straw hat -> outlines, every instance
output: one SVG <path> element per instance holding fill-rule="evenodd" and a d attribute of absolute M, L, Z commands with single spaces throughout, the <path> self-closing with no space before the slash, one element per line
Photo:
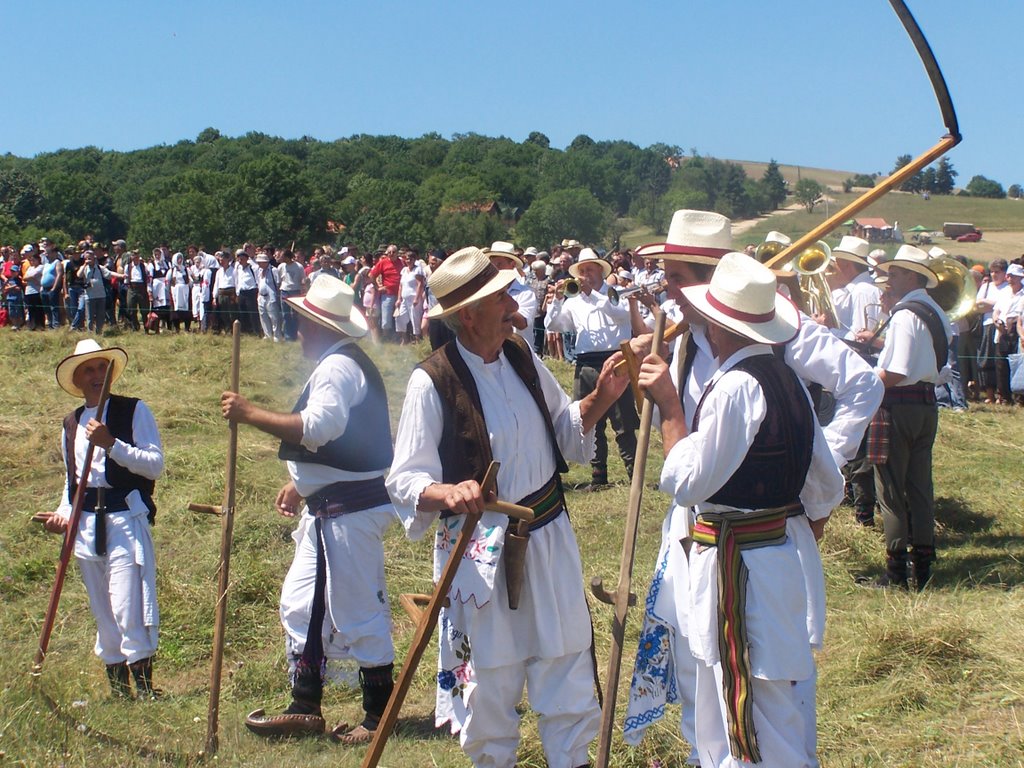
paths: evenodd
<path fill-rule="evenodd" d="M 126 351 L 119 347 L 101 348 L 97 341 L 90 339 L 83 339 L 77 343 L 73 354 L 66 357 L 57 365 L 55 373 L 57 382 L 62 389 L 69 394 L 76 397 L 84 397 L 84 393 L 73 381 L 75 372 L 80 365 L 89 361 L 99 358 L 106 359 L 113 367 L 111 386 L 119 379 L 127 364 L 128 358 Z"/>
<path fill-rule="evenodd" d="M 516 278 L 515 270 L 499 270 L 492 264 L 484 251 L 471 245 L 454 253 L 432 272 L 427 283 L 439 303 L 427 312 L 428 318 L 435 319 L 447 316 L 480 299 L 506 289 Z"/>
<path fill-rule="evenodd" d="M 744 253 L 729 252 L 720 259 L 709 284 L 682 288 L 683 295 L 697 311 L 711 321 L 755 342 L 770 344 L 783 344 L 794 338 L 800 326 L 799 312 L 792 302 L 778 293 L 776 279 L 772 271 Z"/>
<path fill-rule="evenodd" d="M 846 260 L 866 267 L 871 266 L 868 260 L 870 245 L 868 241 L 858 237 L 850 236 L 843 236 L 838 246 L 832 249 L 832 254 L 837 258 Z"/>
<path fill-rule="evenodd" d="M 717 213 L 685 209 L 674 212 L 665 242 L 645 245 L 636 250 L 636 255 L 642 258 L 660 257 L 667 260 L 684 261 L 694 263 L 716 265 L 721 257 L 732 250 L 731 222 L 728 218 Z"/>
<path fill-rule="evenodd" d="M 525 263 L 522 257 L 516 254 L 514 244 L 502 241 L 495 241 L 489 248 L 485 248 L 483 252 L 489 258 L 497 256 L 512 259 L 516 264 L 517 268 L 523 268 Z"/>
<path fill-rule="evenodd" d="M 367 333 L 368 327 L 365 317 L 358 311 L 353 311 L 354 295 L 352 288 L 340 280 L 329 274 L 321 274 L 314 282 L 305 296 L 287 297 L 286 301 L 298 312 L 309 319 L 327 328 L 354 338 L 360 338 Z"/>
<path fill-rule="evenodd" d="M 936 274 L 928 265 L 932 258 L 922 250 L 910 245 L 902 245 L 893 259 L 875 265 L 875 269 L 887 274 L 892 267 L 901 267 L 925 276 L 927 280 L 926 288 L 934 288 L 939 284 Z"/>
<path fill-rule="evenodd" d="M 581 250 L 577 262 L 570 265 L 568 269 L 569 274 L 573 277 L 579 279 L 581 278 L 579 268 L 582 264 L 589 263 L 597 263 L 601 268 L 603 278 L 607 278 L 611 272 L 611 265 L 605 260 L 599 257 L 597 253 L 592 249 L 588 247 Z"/>

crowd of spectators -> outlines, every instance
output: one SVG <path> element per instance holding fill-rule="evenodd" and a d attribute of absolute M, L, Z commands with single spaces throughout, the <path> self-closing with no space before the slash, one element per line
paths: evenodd
<path fill-rule="evenodd" d="M 109 326 L 145 333 L 177 332 L 226 333 L 237 318 L 244 332 L 277 342 L 296 340 L 296 319 L 284 298 L 303 294 L 320 275 L 333 275 L 351 285 L 377 342 L 414 343 L 429 336 L 434 348 L 448 338 L 447 328 L 427 320 L 427 312 L 436 302 L 429 289 L 428 276 L 448 254 L 440 248 L 421 254 L 415 247 L 390 244 L 363 254 L 356 246 L 319 246 L 308 255 L 302 250 L 247 243 L 236 249 L 224 247 L 211 254 L 196 244 L 174 252 L 165 244 L 145 253 L 128 248 L 124 240 L 116 240 L 108 247 L 89 237 L 60 249 L 46 236 L 37 243 L 0 247 L 3 302 L 0 306 L 0 326 L 36 331 L 63 327 L 100 334 Z M 960 257 L 978 286 L 976 310 L 957 322 L 956 354 L 965 400 L 1024 405 L 1024 398 L 1011 392 L 1011 356 L 1019 353 L 1024 321 L 1024 256 L 1016 260 L 994 259 L 988 266 L 972 265 Z M 574 361 L 574 334 L 546 332 L 543 320 L 555 286 L 570 278 L 569 270 L 583 246 L 575 240 L 564 240 L 546 250 L 515 248 L 514 257 L 523 265 L 518 282 L 533 293 L 533 317 L 525 318 L 529 327 L 524 333 L 540 356 Z M 628 249 L 617 249 L 602 255 L 613 267 L 606 283 L 619 291 L 642 285 L 657 297 L 664 276 L 656 261 L 639 259 Z"/>

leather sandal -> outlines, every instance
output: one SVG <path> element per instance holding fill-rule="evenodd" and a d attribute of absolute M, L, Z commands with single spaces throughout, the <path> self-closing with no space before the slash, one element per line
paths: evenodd
<path fill-rule="evenodd" d="M 347 723 L 341 723 L 330 732 L 331 741 L 348 746 L 353 746 L 370 743 L 374 737 L 375 731 L 371 731 L 361 724 L 351 729 Z"/>
<path fill-rule="evenodd" d="M 245 720 L 245 726 L 252 732 L 260 736 L 271 738 L 323 734 L 326 728 L 326 723 L 321 714 L 283 714 L 268 716 L 264 714 L 265 709 L 261 708 L 250 713 Z"/>

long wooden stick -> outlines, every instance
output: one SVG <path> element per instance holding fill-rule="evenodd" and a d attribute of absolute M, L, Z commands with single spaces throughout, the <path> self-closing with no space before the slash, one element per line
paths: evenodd
<path fill-rule="evenodd" d="M 689 328 L 689 323 L 685 320 L 667 326 L 662 341 L 664 343 L 669 343 Z M 636 356 L 632 351 L 630 347 L 629 351 L 624 347 L 620 347 L 623 354 L 624 359 L 617 362 L 613 369 L 616 374 L 621 374 L 630 370 L 630 365 L 625 358 L 632 357 L 635 362 L 638 370 L 640 361 L 636 360 Z M 657 348 L 652 345 L 652 352 L 658 352 Z M 632 386 L 637 386 L 635 381 L 631 381 Z"/>
<path fill-rule="evenodd" d="M 439 613 L 446 600 L 465 551 L 479 521 L 481 512 L 464 515 L 462 527 L 429 602 L 424 609 L 412 643 L 407 653 L 402 669 L 383 715 L 361 764 L 361 768 L 375 768 L 382 755 L 387 741 L 397 721 L 398 714 L 411 685 L 418 663 L 430 642 L 439 617 Z M 499 466 L 499 462 L 491 462 L 481 486 L 485 498 L 494 487 Z"/>
<path fill-rule="evenodd" d="M 73 551 L 85 499 L 89 475 L 96 444 L 90 439 L 82 466 L 63 543 L 49 600 L 32 669 L 32 674 L 39 674 L 47 651 L 65 578 Z M 112 362 L 108 363 L 97 407 L 96 418 L 100 419 L 109 396 L 114 366 Z M 72 455 L 68 460 L 74 460 Z M 74 451 L 72 438 L 71 444 Z"/>
<path fill-rule="evenodd" d="M 222 524 L 218 578 L 218 585 L 210 679 L 210 695 L 208 709 L 207 730 L 204 755 L 213 756 L 219 748 L 219 709 L 225 632 L 227 615 L 227 599 L 235 504 L 238 425 L 236 421 L 229 421 L 229 435 L 225 474 L 224 502 L 219 510 Z M 232 356 L 230 376 L 230 391 L 236 394 L 239 390 L 240 366 L 240 321 L 234 320 L 232 328 Z"/>
<path fill-rule="evenodd" d="M 612 594 L 606 591 L 599 576 L 592 579 L 591 588 L 596 597 L 615 606 L 612 624 L 612 643 L 605 683 L 605 691 L 598 745 L 597 768 L 605 768 L 609 765 L 610 751 L 623 649 L 626 618 L 629 606 L 635 603 L 635 597 L 631 593 L 631 582 L 645 478 L 645 472 L 652 427 L 654 404 L 652 397 L 647 393 L 642 407 L 640 429 L 631 484 L 629 506 L 627 514 L 618 585 Z M 658 350 L 665 334 L 665 314 L 658 310 L 656 314 L 652 350 Z"/>

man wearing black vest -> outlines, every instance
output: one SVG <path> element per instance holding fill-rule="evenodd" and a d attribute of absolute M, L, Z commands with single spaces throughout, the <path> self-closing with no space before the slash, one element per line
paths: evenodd
<path fill-rule="evenodd" d="M 285 461 L 291 478 L 278 494 L 275 508 L 287 518 L 301 513 L 301 522 L 293 535 L 296 545 L 294 560 L 283 585 L 280 608 L 292 678 L 292 702 L 282 714 L 266 716 L 260 708 L 246 718 L 247 728 L 263 737 L 323 733 L 326 725 L 321 709 L 323 674 L 327 660 L 352 660 L 358 664 L 364 717 L 356 726 L 337 725 L 330 736 L 342 744 L 370 742 L 393 688 L 393 648 L 384 569 L 383 534 L 396 517 L 382 477 L 393 458 L 385 387 L 377 368 L 356 342 L 368 331 L 364 316 L 354 308 L 352 289 L 335 277 L 321 276 L 305 296 L 286 299 L 298 315 L 298 335 L 305 357 L 318 362 L 291 413 L 272 412 L 255 406 L 236 393 L 224 392 L 221 401 L 224 418 L 253 426 L 282 440 L 278 457 Z"/>
<path fill-rule="evenodd" d="M 44 520 L 47 531 L 65 533 L 90 439 L 95 445 L 84 504 L 74 550 L 97 624 L 96 654 L 104 661 L 113 694 L 124 697 L 130 696 L 129 674 L 134 677 L 138 699 L 148 699 L 155 695 L 152 683 L 152 660 L 157 650 L 159 617 L 156 595 L 155 553 L 150 528 L 156 509 L 153 499 L 155 481 L 162 472 L 164 461 L 160 436 L 151 410 L 139 399 L 110 395 L 104 415 L 96 412 L 107 367 L 113 365 L 112 384 L 119 378 L 127 363 L 127 353 L 119 347 L 103 349 L 92 338 L 78 342 L 74 352 L 56 367 L 57 383 L 70 395 L 84 398 L 86 403 L 65 417 L 61 445 L 68 474 L 60 507 Z"/>
<path fill-rule="evenodd" d="M 515 272 L 497 269 L 482 250 L 470 246 L 453 254 L 431 274 L 429 285 L 438 302 L 427 316 L 445 319 L 457 337 L 433 353 L 410 376 L 387 487 L 410 538 L 420 538 L 437 519 L 434 576 L 440 575 L 467 513 L 484 510 L 480 484 L 491 461 L 501 462 L 496 485 L 497 497 L 531 507 L 535 512 L 520 570 L 506 554 L 511 543 L 522 544 L 522 538 L 508 536 L 509 518 L 485 510 L 462 559 L 440 619 L 440 652 L 435 721 L 460 732 L 462 748 L 476 766 L 514 767 L 519 739 L 519 703 L 526 685 L 548 764 L 554 768 L 572 768 L 588 764 L 588 746 L 598 732 L 600 711 L 594 690 L 591 625 L 584 592 L 579 551 L 565 505 L 561 480 L 567 461 L 589 462 L 594 452 L 594 425 L 625 389 L 627 381 L 605 364 L 593 393 L 573 403 L 523 339 L 513 332 L 518 304 L 507 292 Z"/>
<path fill-rule="evenodd" d="M 872 586 L 908 588 L 908 545 L 914 569 L 916 588 L 922 590 L 931 576 L 931 565 L 935 558 L 934 494 L 932 476 L 932 450 L 937 431 L 938 417 L 934 388 L 942 373 L 948 374 L 947 351 L 951 337 L 948 319 L 926 290 L 937 286 L 937 277 L 929 267 L 929 255 L 921 250 L 904 244 L 892 260 L 876 267 L 888 275 L 886 291 L 895 302 L 876 369 L 885 387 L 884 402 L 872 427 L 888 433 L 888 456 L 874 456 L 876 493 L 884 527 L 886 551 L 886 571 Z"/>
<path fill-rule="evenodd" d="M 815 758 L 807 754 L 805 714 L 797 683 L 814 676 L 812 645 L 808 632 L 808 568 L 821 580 L 821 562 L 802 556 L 799 539 L 820 536 L 831 510 L 843 494 L 843 481 L 799 377 L 771 347 L 794 339 L 801 321 L 795 305 L 777 293 L 773 273 L 743 253 L 728 253 L 721 258 L 709 284 L 683 287 L 682 296 L 707 322 L 707 335 L 721 364 L 699 401 L 689 425 L 667 364 L 655 355 L 644 359 L 639 384 L 652 394 L 660 410 L 665 457 L 660 486 L 680 507 L 693 507 L 697 516 L 680 520 L 689 570 L 688 644 L 698 663 L 696 686 L 696 744 L 701 764 L 720 766 L 763 762 L 772 766 L 811 766 Z"/>

